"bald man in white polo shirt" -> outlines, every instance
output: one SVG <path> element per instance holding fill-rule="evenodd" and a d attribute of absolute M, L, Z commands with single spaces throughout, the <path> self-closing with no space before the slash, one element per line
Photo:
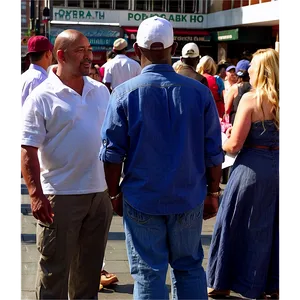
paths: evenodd
<path fill-rule="evenodd" d="M 103 81 L 108 88 L 112 90 L 117 86 L 126 81 L 140 74 L 141 72 L 141 67 L 139 63 L 125 55 L 128 45 L 126 39 L 120 38 L 114 42 L 113 47 L 113 51 L 117 54 L 108 64 L 105 69 Z"/>
<path fill-rule="evenodd" d="M 75 30 L 65 30 L 55 39 L 54 52 L 59 65 L 50 71 L 48 78 L 29 95 L 23 107 L 21 168 L 29 193 L 33 215 L 37 220 L 37 245 L 40 256 L 37 274 L 36 299 L 91 299 L 97 299 L 100 275 L 108 234 L 113 212 L 111 202 L 107 193 L 102 162 L 98 158 L 101 141 L 100 131 L 109 99 L 109 92 L 106 86 L 88 77 L 93 56 L 91 46 L 87 38 L 81 33 Z M 37 156 L 40 149 L 40 160 Z M 40 174 L 40 166 L 43 170 Z"/>

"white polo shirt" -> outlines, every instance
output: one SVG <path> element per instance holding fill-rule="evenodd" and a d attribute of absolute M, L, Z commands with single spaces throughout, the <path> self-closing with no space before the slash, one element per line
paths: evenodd
<path fill-rule="evenodd" d="M 29 95 L 22 108 L 22 137 L 21 144 L 39 148 L 40 154 L 39 158 L 41 167 L 41 183 L 44 194 L 84 194 L 104 191 L 106 187 L 103 168 L 103 164 L 99 159 L 99 152 L 101 145 L 101 129 L 109 99 L 110 94 L 106 86 L 88 77 L 84 77 L 84 86 L 82 96 L 69 87 L 63 84 L 59 78 L 51 70 L 48 78 Z"/>
<path fill-rule="evenodd" d="M 111 60 L 109 62 L 105 67 L 103 81 L 105 83 L 110 83 L 112 89 L 124 82 L 140 74 L 141 72 L 141 67 L 139 63 L 123 54 L 118 54 Z"/>

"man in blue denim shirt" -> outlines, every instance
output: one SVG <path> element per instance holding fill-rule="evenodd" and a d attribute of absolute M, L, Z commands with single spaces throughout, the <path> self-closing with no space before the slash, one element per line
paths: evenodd
<path fill-rule="evenodd" d="M 224 157 L 221 145 L 221 130 L 217 111 L 214 100 L 208 88 L 197 81 L 175 73 L 171 65 L 171 57 L 178 45 L 174 42 L 172 24 L 166 20 L 155 16 L 145 20 L 140 24 L 135 45 L 135 52 L 141 60 L 142 74 L 118 86 L 112 93 L 102 129 L 102 138 L 103 146 L 100 152 L 100 157 L 104 164 L 108 190 L 115 212 L 122 216 L 124 210 L 124 225 L 130 270 L 135 281 L 134 288 L 134 299 L 168 299 L 168 291 L 165 283 L 168 264 L 173 268 L 172 279 L 173 286 L 179 299 L 207 299 L 206 278 L 202 265 L 203 253 L 200 237 L 204 210 L 206 219 L 215 215 L 217 211 L 221 167 Z M 124 161 L 124 178 L 120 188 L 119 184 Z"/>

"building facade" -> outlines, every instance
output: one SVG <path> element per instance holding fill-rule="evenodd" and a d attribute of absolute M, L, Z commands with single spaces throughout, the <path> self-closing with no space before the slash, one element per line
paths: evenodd
<path fill-rule="evenodd" d="M 223 59 L 231 60 L 234 64 L 244 50 L 255 51 L 260 48 L 277 47 L 279 42 L 279 2 L 275 0 L 51 0 L 45 1 L 50 9 L 50 21 L 48 31 L 49 38 L 53 43 L 57 34 L 66 29 L 73 28 L 82 31 L 89 39 L 94 51 L 94 61 L 100 63 L 105 62 L 105 52 L 111 49 L 114 40 L 119 37 L 123 37 L 128 40 L 129 48 L 128 54 L 134 55 L 132 46 L 135 41 L 137 29 L 142 20 L 154 15 L 159 15 L 171 21 L 173 25 L 175 39 L 178 43 L 178 49 L 176 55 L 180 56 L 181 49 L 185 43 L 193 41 L 199 46 L 201 55 L 211 55 L 217 62 Z"/>

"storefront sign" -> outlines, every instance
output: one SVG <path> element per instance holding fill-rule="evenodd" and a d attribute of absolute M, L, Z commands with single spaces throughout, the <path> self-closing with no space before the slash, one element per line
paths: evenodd
<path fill-rule="evenodd" d="M 103 26 L 87 26 L 73 25 L 72 28 L 77 30 L 83 33 L 88 39 L 94 51 L 105 50 L 109 50 L 113 48 L 113 43 L 120 35 L 120 28 L 114 29 L 112 26 L 111 28 Z M 65 27 L 60 25 L 52 25 L 50 31 L 50 39 L 51 43 L 54 43 L 56 36 L 64 30 L 65 30 Z"/>
<path fill-rule="evenodd" d="M 174 28 L 201 28 L 206 27 L 206 21 L 205 15 L 199 14 L 187 14 L 165 13 L 145 12 L 135 11 L 113 10 L 82 9 L 62 7 L 53 7 L 53 21 L 74 22 L 80 22 L 99 23 L 118 24 L 121 26 L 137 26 L 137 28 L 142 21 L 148 18 L 156 15 L 164 18 L 172 22 Z"/>
<path fill-rule="evenodd" d="M 174 41 L 181 42 L 179 41 L 190 42 L 197 42 L 202 41 L 209 42 L 210 40 L 210 36 L 178 36 L 174 35 Z"/>
<path fill-rule="evenodd" d="M 218 31 L 217 34 L 217 40 L 220 41 L 227 41 L 238 40 L 239 36 L 238 35 L 238 29 L 234 29 L 232 30 Z"/>
<path fill-rule="evenodd" d="M 155 13 L 135 13 L 131 12 L 133 13 L 128 13 L 128 21 L 133 20 L 137 21 L 141 21 L 146 19 L 150 17 L 157 16 L 164 18 L 171 22 L 184 23 L 203 23 L 204 18 L 203 15 L 189 14 L 191 15 L 185 14 L 175 14 L 165 13 L 161 14 Z"/>
<path fill-rule="evenodd" d="M 53 11 L 53 18 L 54 20 L 67 21 L 84 21 L 91 22 L 91 21 L 95 22 L 104 21 L 105 19 L 105 11 L 95 10 L 78 9 L 54 8 Z"/>

